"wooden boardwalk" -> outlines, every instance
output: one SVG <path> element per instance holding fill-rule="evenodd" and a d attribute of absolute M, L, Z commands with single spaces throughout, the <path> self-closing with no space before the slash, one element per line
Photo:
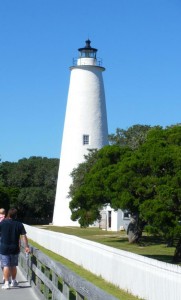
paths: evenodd
<path fill-rule="evenodd" d="M 34 292 L 29 283 L 23 275 L 19 269 L 18 268 L 17 280 L 19 283 L 18 287 L 10 287 L 10 289 L 6 290 L 4 290 L 1 288 L 3 283 L 2 282 L 3 277 L 2 272 L 0 267 L 0 299 L 5 300 L 12 300 L 16 299 L 21 300 L 39 300 L 39 299 Z"/>

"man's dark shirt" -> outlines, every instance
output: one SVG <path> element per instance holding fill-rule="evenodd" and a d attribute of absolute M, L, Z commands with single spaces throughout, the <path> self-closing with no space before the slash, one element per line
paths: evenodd
<path fill-rule="evenodd" d="M 17 254 L 18 254 L 20 250 L 19 247 L 19 240 L 21 235 L 25 235 L 26 233 L 24 226 L 22 223 L 15 220 L 10 219 L 6 219 L 1 222 L 0 223 L 1 242 L 0 249 L 0 253 L 4 255 Z"/>

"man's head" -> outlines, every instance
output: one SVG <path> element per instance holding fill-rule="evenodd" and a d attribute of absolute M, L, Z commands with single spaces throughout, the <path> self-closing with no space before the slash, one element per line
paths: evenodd
<path fill-rule="evenodd" d="M 17 217 L 17 209 L 13 208 L 9 209 L 7 216 L 7 218 L 16 219 Z"/>
<path fill-rule="evenodd" d="M 0 213 L 1 215 L 5 215 L 5 213 L 6 213 L 4 208 L 0 208 Z"/>

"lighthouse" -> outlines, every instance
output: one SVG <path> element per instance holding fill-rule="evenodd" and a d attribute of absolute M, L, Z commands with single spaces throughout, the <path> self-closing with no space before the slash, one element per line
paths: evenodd
<path fill-rule="evenodd" d="M 68 196 L 69 188 L 72 182 L 72 179 L 70 175 L 74 168 L 84 161 L 84 155 L 88 154 L 88 149 L 99 149 L 108 144 L 108 132 L 106 107 L 104 86 L 102 73 L 105 69 L 97 57 L 97 49 L 91 47 L 91 41 L 87 39 L 83 48 L 78 48 L 79 56 L 74 65 L 70 67 L 70 79 L 67 103 L 62 140 L 57 186 L 53 218 L 53 225 L 62 226 L 79 226 L 79 222 L 71 220 L 71 212 L 69 208 L 69 203 L 71 199 Z"/>

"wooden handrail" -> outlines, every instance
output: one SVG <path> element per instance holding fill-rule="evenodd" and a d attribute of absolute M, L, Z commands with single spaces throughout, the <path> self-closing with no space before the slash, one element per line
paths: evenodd
<path fill-rule="evenodd" d="M 119 300 L 116 298 L 97 287 L 90 282 L 82 278 L 62 264 L 51 259 L 46 255 L 36 248 L 31 245 L 31 253 L 27 258 L 24 252 L 24 248 L 22 246 L 19 258 L 19 267 L 26 277 L 30 284 L 33 288 L 38 296 L 42 300 L 82 300 Z"/>

